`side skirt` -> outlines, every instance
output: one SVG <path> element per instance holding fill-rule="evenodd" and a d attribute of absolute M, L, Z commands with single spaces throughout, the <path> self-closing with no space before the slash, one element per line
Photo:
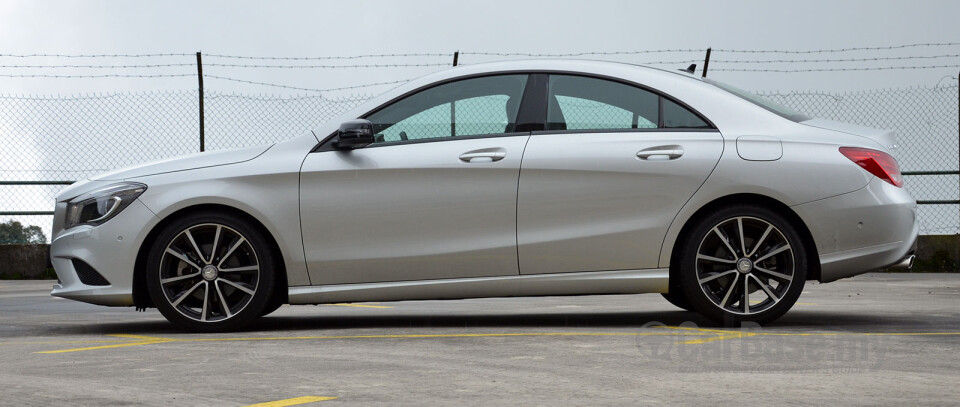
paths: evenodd
<path fill-rule="evenodd" d="M 455 299 L 498 297 L 615 294 L 662 293 L 668 292 L 669 270 L 664 268 L 658 269 L 606 271 L 468 278 L 348 284 L 317 286 L 298 286 L 289 288 L 289 304 L 310 304 L 352 302 Z"/>

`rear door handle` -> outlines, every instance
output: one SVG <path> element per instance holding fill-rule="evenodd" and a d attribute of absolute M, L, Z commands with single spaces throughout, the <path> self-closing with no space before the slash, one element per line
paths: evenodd
<path fill-rule="evenodd" d="M 472 163 L 493 162 L 501 160 L 506 157 L 506 150 L 502 148 L 488 148 L 484 149 L 469 151 L 464 153 L 459 156 L 460 160 L 467 163 Z"/>
<path fill-rule="evenodd" d="M 643 160 L 672 160 L 681 157 L 684 153 L 682 146 L 676 145 L 667 145 L 665 146 L 659 146 L 647 148 L 637 152 L 637 157 Z"/>

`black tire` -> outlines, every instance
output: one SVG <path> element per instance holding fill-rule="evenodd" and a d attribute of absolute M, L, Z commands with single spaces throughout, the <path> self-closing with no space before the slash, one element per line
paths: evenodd
<path fill-rule="evenodd" d="M 274 295 L 270 302 L 267 305 L 261 313 L 260 317 L 266 316 L 274 312 L 280 308 L 284 303 L 282 299 L 278 299 L 276 295 Z"/>
<path fill-rule="evenodd" d="M 179 327 L 196 332 L 219 332 L 239 329 L 261 316 L 272 303 L 277 267 L 270 245 L 261 231 L 242 218 L 229 213 L 208 211 L 193 213 L 173 221 L 160 232 L 148 256 L 146 271 L 147 288 L 155 305 L 165 318 Z"/>
<path fill-rule="evenodd" d="M 768 323 L 780 317 L 794 305 L 802 291 L 808 271 L 807 251 L 801 238 L 794 225 L 786 218 L 777 212 L 761 206 L 744 204 L 721 208 L 696 221 L 683 238 L 679 252 L 677 277 L 684 296 L 691 308 L 711 320 L 726 326 L 740 326 L 743 322 Z M 758 301 L 749 299 L 752 294 L 764 300 Z"/>
<path fill-rule="evenodd" d="M 673 305 L 684 310 L 689 311 L 693 311 L 693 310 L 689 302 L 684 296 L 682 290 L 678 287 L 675 289 L 671 288 L 671 291 L 668 293 L 662 293 L 663 298 L 664 298 Z"/>

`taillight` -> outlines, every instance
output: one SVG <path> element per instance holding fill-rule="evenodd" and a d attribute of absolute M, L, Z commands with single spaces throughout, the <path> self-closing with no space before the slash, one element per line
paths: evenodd
<path fill-rule="evenodd" d="M 899 167 L 894 157 L 884 152 L 872 149 L 851 147 L 840 147 L 839 150 L 843 155 L 867 171 L 881 179 L 897 187 L 903 187 L 903 178 Z"/>

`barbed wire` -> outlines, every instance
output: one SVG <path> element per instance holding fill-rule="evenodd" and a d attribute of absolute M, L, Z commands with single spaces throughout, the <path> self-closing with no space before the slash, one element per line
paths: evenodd
<path fill-rule="evenodd" d="M 721 63 L 769 64 L 776 63 L 821 63 L 889 61 L 922 59 L 960 58 L 960 54 L 942 54 L 938 55 L 859 58 L 812 59 L 748 60 L 715 59 L 710 62 Z M 208 63 L 204 66 L 243 68 L 271 68 L 294 69 L 339 68 L 366 68 L 397 67 L 425 67 L 448 66 L 447 63 L 413 64 L 365 64 L 343 65 L 286 65 L 242 64 Z M 0 65 L 0 68 L 13 69 L 60 69 L 65 68 L 88 69 L 130 69 L 153 68 L 182 67 L 195 67 L 196 63 L 170 63 L 166 64 L 106 65 L 85 65 L 77 64 L 55 65 Z M 638 64 L 679 64 L 701 62 L 698 58 L 674 61 L 648 61 L 638 62 Z"/>
<path fill-rule="evenodd" d="M 762 63 L 766 64 L 775 63 L 823 63 L 846 62 L 863 62 L 884 61 L 901 60 L 924 59 L 955 58 L 960 57 L 960 54 L 942 54 L 944 55 L 920 56 L 883 57 L 867 58 L 813 59 L 775 60 L 727 60 L 721 59 L 711 60 L 711 62 L 726 63 Z"/>
<path fill-rule="evenodd" d="M 942 42 L 940 43 L 917 43 L 887 46 L 865 47 L 854 47 L 830 49 L 803 50 L 759 49 L 737 49 L 715 48 L 713 52 L 746 53 L 771 53 L 794 54 L 835 53 L 843 52 L 889 50 L 924 47 L 937 47 L 960 46 L 960 42 Z M 255 56 L 220 54 L 203 54 L 203 56 L 218 58 L 254 60 L 347 60 L 371 58 L 418 57 L 440 57 L 453 55 L 449 53 L 393 53 L 365 54 L 341 56 L 323 56 L 301 57 L 279 56 Z M 474 51 L 459 52 L 462 55 L 503 56 L 558 57 L 567 57 L 593 55 L 629 55 L 659 53 L 694 52 L 705 52 L 703 48 L 671 49 L 618 51 L 598 51 L 567 53 L 492 52 Z M 140 58 L 163 57 L 192 57 L 195 53 L 97 54 L 76 54 L 42 53 L 24 54 L 0 53 L 0 57 L 19 58 L 47 57 L 60 58 Z"/>
<path fill-rule="evenodd" d="M 195 94 L 198 89 L 192 89 L 188 90 L 164 90 L 142 91 L 119 92 L 105 93 L 92 93 L 63 96 L 59 95 L 55 96 L 49 95 L 29 95 L 7 94 L 0 94 L 0 100 L 44 101 L 83 101 L 101 99 L 107 99 L 135 95 L 147 95 L 164 96 L 186 94 Z"/>
<path fill-rule="evenodd" d="M 323 69 L 358 68 L 383 68 L 406 67 L 427 67 L 450 66 L 450 63 L 437 63 L 383 64 L 364 64 L 342 65 L 272 65 L 250 64 L 233 64 L 211 63 L 204 63 L 203 66 L 218 67 L 243 68 L 259 68 L 306 69 L 314 69 L 318 68 Z"/>
<path fill-rule="evenodd" d="M 421 67 L 450 66 L 446 63 L 416 64 L 365 64 L 343 65 L 268 65 L 234 64 L 206 63 L 202 66 L 244 68 L 284 68 L 288 69 L 295 68 L 309 69 L 314 68 L 377 68 L 400 67 Z M 66 65 L 0 65 L 0 68 L 16 69 L 20 68 L 27 69 L 59 69 L 63 68 L 98 69 L 128 69 L 151 68 L 184 67 L 196 67 L 197 63 L 172 63 L 170 64 L 152 64 L 130 65 L 78 65 L 74 64 Z"/>
<path fill-rule="evenodd" d="M 621 51 L 601 52 L 589 52 L 567 53 L 537 53 L 515 52 L 460 52 L 460 55 L 498 56 L 508 57 L 515 56 L 540 57 L 569 57 L 595 55 L 631 55 L 661 53 L 688 52 L 704 52 L 704 49 L 662 49 L 658 50 Z"/>
<path fill-rule="evenodd" d="M 0 53 L 0 57 L 21 58 L 44 57 L 75 58 L 96 58 L 100 57 L 117 58 L 133 58 L 156 57 L 168 57 L 193 56 L 196 54 L 190 53 L 165 53 L 143 54 L 4 54 Z"/>
<path fill-rule="evenodd" d="M 733 49 L 722 49 L 724 48 L 713 49 L 714 52 L 747 53 L 773 53 L 796 54 L 832 53 L 859 51 L 890 50 L 908 48 L 925 47 L 959 46 L 960 42 L 946 42 L 944 43 L 919 43 L 889 46 L 867 47 L 856 47 L 832 49 L 806 50 L 755 50 Z"/>
<path fill-rule="evenodd" d="M 397 84 L 409 82 L 412 79 L 384 82 L 356 85 L 343 87 L 322 89 L 297 87 L 271 83 L 252 81 L 235 78 L 212 75 L 205 74 L 204 78 L 212 78 L 236 82 L 249 84 L 282 88 L 315 92 L 327 92 L 361 88 L 385 85 Z"/>
<path fill-rule="evenodd" d="M 183 74 L 106 74 L 84 75 L 61 75 L 39 74 L 0 74 L 0 77 L 17 78 L 68 78 L 72 79 L 81 78 L 159 78 L 182 77 L 195 77 L 197 73 L 185 73 Z"/>
<path fill-rule="evenodd" d="M 0 65 L 0 68 L 4 68 L 15 69 L 19 68 L 40 69 L 80 68 L 87 69 L 127 69 L 150 68 L 183 67 L 196 67 L 196 63 L 172 63 L 170 64 L 152 64 L 130 65 L 78 65 L 74 64 L 66 65 Z"/>
<path fill-rule="evenodd" d="M 453 53 L 400 53 L 398 54 L 366 54 L 347 56 L 325 56 L 303 57 L 282 57 L 260 56 L 244 56 L 234 55 L 212 54 L 203 54 L 204 57 L 208 57 L 251 60 L 341 60 L 348 60 L 370 58 L 412 57 L 434 57 L 451 56 Z"/>
<path fill-rule="evenodd" d="M 904 66 L 882 67 L 865 67 L 843 68 L 821 68 L 799 69 L 763 69 L 741 68 L 710 68 L 711 72 L 723 71 L 726 72 L 760 72 L 783 73 L 818 72 L 853 71 L 878 71 L 887 70 L 910 69 L 923 69 L 946 68 L 960 68 L 960 64 L 956 65 L 940 65 L 918 66 Z"/>
<path fill-rule="evenodd" d="M 655 65 L 668 64 L 675 65 L 680 64 L 699 63 L 703 60 L 695 59 L 691 59 L 689 60 L 665 61 L 648 61 L 634 62 L 630 62 L 630 64 L 637 65 Z M 485 62 L 481 62 L 479 63 L 458 63 L 458 66 L 462 66 L 475 65 L 480 64 Z"/>

